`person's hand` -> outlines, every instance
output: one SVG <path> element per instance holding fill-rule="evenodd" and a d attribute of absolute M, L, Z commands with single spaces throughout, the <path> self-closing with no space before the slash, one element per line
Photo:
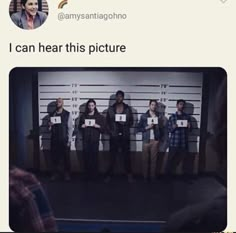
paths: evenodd
<path fill-rule="evenodd" d="M 48 123 L 49 131 L 51 131 L 53 124 L 54 123 L 50 122 Z"/>
<path fill-rule="evenodd" d="M 152 125 L 148 125 L 147 127 L 144 128 L 147 130 L 152 129 L 154 126 L 154 124 L 150 124 Z"/>
<path fill-rule="evenodd" d="M 52 127 L 53 125 L 53 123 L 51 121 L 48 123 L 49 127 Z"/>
<path fill-rule="evenodd" d="M 71 147 L 71 143 L 70 141 L 67 143 L 67 147 Z"/>
<path fill-rule="evenodd" d="M 94 126 L 96 128 L 100 129 L 101 127 L 101 126 L 95 123 Z"/>
<path fill-rule="evenodd" d="M 80 127 L 84 128 L 88 127 L 84 124 Z"/>
<path fill-rule="evenodd" d="M 191 127 L 191 125 L 188 121 L 187 127 L 190 129 Z"/>

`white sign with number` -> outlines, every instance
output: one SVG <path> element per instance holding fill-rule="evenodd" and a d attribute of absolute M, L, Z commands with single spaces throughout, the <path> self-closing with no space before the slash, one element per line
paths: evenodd
<path fill-rule="evenodd" d="M 148 117 L 147 120 L 147 124 L 149 125 L 153 125 L 151 124 L 157 125 L 158 123 L 158 118 L 156 117 Z"/>
<path fill-rule="evenodd" d="M 91 127 L 95 125 L 95 119 L 85 119 L 85 124 L 87 127 Z"/>
<path fill-rule="evenodd" d="M 61 124 L 61 117 L 59 116 L 54 116 L 56 117 L 51 117 L 50 119 L 51 123 L 56 124 Z"/>
<path fill-rule="evenodd" d="M 177 123 L 178 127 L 187 127 L 188 125 L 188 121 L 186 120 L 177 120 Z"/>
<path fill-rule="evenodd" d="M 118 122 L 126 122 L 126 114 L 115 114 L 115 121 Z"/>

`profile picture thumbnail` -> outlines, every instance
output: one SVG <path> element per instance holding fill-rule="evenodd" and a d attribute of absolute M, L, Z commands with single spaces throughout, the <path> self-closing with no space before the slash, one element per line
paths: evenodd
<path fill-rule="evenodd" d="M 22 29 L 29 30 L 35 29 L 39 27 L 44 24 L 47 19 L 49 11 L 48 10 L 48 5 L 46 0 L 11 0 L 10 4 L 10 8 L 9 11 L 11 19 L 15 25 Z"/>

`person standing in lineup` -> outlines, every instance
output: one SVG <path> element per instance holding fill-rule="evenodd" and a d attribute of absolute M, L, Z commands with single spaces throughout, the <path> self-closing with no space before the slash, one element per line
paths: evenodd
<path fill-rule="evenodd" d="M 156 177 L 156 167 L 159 145 L 163 132 L 162 134 L 162 130 L 163 124 L 162 119 L 159 115 L 158 110 L 157 108 L 158 104 L 156 100 L 150 100 L 149 103 L 149 108 L 146 113 L 144 113 L 141 117 L 137 127 L 137 131 L 142 133 L 143 147 L 142 160 L 143 172 L 143 176 L 145 181 L 148 181 L 149 177 L 149 169 L 150 171 L 150 177 L 151 181 L 155 181 Z M 150 163 L 149 160 L 149 156 L 150 158 Z"/>
<path fill-rule="evenodd" d="M 110 136 L 110 153 L 111 159 L 109 168 L 106 174 L 105 182 L 109 182 L 113 175 L 116 158 L 119 153 L 123 158 L 125 168 L 129 182 L 134 182 L 133 178 L 131 165 L 130 150 L 130 128 L 133 124 L 133 117 L 131 107 L 124 103 L 124 97 L 125 95 L 123 91 L 120 90 L 116 92 L 116 103 L 109 107 L 106 118 L 108 129 Z"/>
<path fill-rule="evenodd" d="M 53 166 L 53 174 L 51 178 L 52 182 L 53 181 L 58 178 L 59 174 L 59 170 L 61 163 L 64 168 L 64 179 L 68 181 L 69 179 L 70 181 L 70 150 L 72 138 L 73 129 L 73 125 L 72 118 L 70 113 L 64 109 L 64 102 L 62 98 L 58 98 L 56 101 L 56 110 L 51 114 L 50 115 L 49 125 L 49 129 L 51 132 L 51 151 Z"/>
<path fill-rule="evenodd" d="M 105 124 L 103 116 L 99 113 L 97 109 L 95 100 L 93 99 L 89 99 L 86 104 L 86 106 L 85 113 L 80 117 L 79 126 L 79 127 L 82 131 L 83 143 L 83 156 L 84 160 L 85 178 L 87 180 L 94 180 L 97 178 L 98 174 L 98 162 L 99 144 L 101 133 L 103 133 Z"/>
<path fill-rule="evenodd" d="M 178 99 L 176 105 L 177 109 L 176 113 L 172 114 L 169 119 L 168 126 L 170 137 L 169 152 L 166 170 L 167 175 L 173 174 L 176 170 L 177 166 L 181 163 L 180 162 L 185 160 L 185 159 L 188 155 L 188 136 L 189 132 L 191 129 L 191 125 L 190 116 L 184 112 L 185 102 L 186 101 L 182 99 Z M 186 170 L 185 165 L 184 163 L 184 170 Z"/>

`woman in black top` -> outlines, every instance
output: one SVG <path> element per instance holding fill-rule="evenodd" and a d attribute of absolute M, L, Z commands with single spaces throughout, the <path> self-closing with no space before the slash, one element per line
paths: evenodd
<path fill-rule="evenodd" d="M 94 99 L 89 99 L 86 104 L 86 107 L 85 112 L 81 117 L 79 123 L 79 127 L 82 131 L 83 143 L 83 150 L 84 164 L 85 174 L 87 179 L 93 179 L 97 177 L 98 173 L 98 162 L 99 142 L 101 133 L 104 131 L 104 120 L 103 116 L 99 113 L 96 107 L 96 103 Z"/>

